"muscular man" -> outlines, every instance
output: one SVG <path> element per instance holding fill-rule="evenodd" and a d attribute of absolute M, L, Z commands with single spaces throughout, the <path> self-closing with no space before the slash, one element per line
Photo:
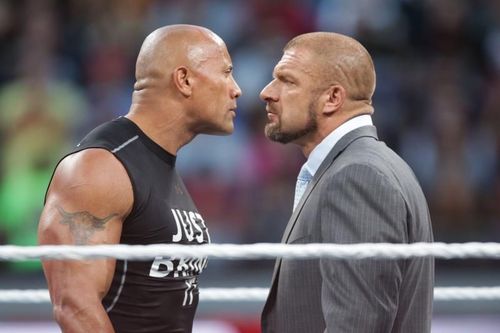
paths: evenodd
<path fill-rule="evenodd" d="M 373 111 L 372 98 L 375 88 L 375 72 L 372 60 L 366 49 L 354 39 L 339 34 L 318 32 L 299 36 L 291 40 L 284 49 L 284 55 L 274 69 L 274 79 L 261 91 L 261 97 L 267 104 L 268 122 L 265 129 L 266 135 L 273 141 L 297 144 L 307 158 L 297 180 L 294 209 L 281 242 L 292 244 L 315 243 L 354 243 L 377 242 L 400 243 L 431 242 L 433 237 L 426 199 L 413 173 L 404 161 L 378 139 L 371 117 Z M 263 311 L 262 326 L 264 333 L 320 333 L 424 333 L 430 331 L 434 274 L 432 258 L 416 258 L 405 260 L 341 260 L 325 259 L 303 260 L 278 260 L 276 266 L 269 296 Z"/>
<path fill-rule="evenodd" d="M 185 25 L 160 27 L 145 39 L 138 56 L 136 66 L 136 78 L 130 111 L 127 115 L 106 123 L 94 129 L 57 166 L 47 192 L 45 206 L 39 224 L 39 244 L 69 244 L 82 245 L 105 244 L 154 244 L 161 243 L 204 244 L 210 241 L 205 222 L 196 208 L 175 168 L 176 155 L 179 149 L 199 134 L 232 134 L 237 99 L 242 92 L 233 78 L 231 59 L 222 39 L 209 30 L 201 27 Z M 137 262 L 117 260 L 46 261 L 43 265 L 53 304 L 55 317 L 63 332 L 191 332 L 198 299 L 197 277 L 206 265 L 206 260 L 182 259 L 158 257 L 154 260 Z"/>

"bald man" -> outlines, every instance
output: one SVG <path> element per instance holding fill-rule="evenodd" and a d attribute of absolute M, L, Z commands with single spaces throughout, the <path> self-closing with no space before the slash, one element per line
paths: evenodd
<path fill-rule="evenodd" d="M 432 242 L 433 237 L 426 199 L 413 173 L 404 161 L 378 139 L 371 117 L 373 113 L 372 98 L 375 88 L 375 71 L 371 57 L 363 46 L 352 38 L 334 33 L 317 32 L 297 36 L 286 45 L 283 56 L 274 69 L 273 80 L 261 91 L 261 98 L 265 101 L 268 121 L 265 128 L 266 136 L 273 141 L 298 144 L 307 160 L 298 175 L 292 215 L 282 238 L 282 243 L 293 244 L 318 243 L 399 243 Z M 346 333 L 424 333 L 430 331 L 434 277 L 433 258 L 418 258 L 405 260 L 342 260 L 322 259 L 300 260 L 277 259 L 270 292 L 262 314 L 262 329 L 264 333 Z"/>
<path fill-rule="evenodd" d="M 103 124 L 92 131 L 57 166 L 47 192 L 44 209 L 39 222 L 39 243 L 76 245 L 121 244 L 141 245 L 170 243 L 196 245 L 208 243 L 210 239 L 205 221 L 193 202 L 175 168 L 176 155 L 179 149 L 199 134 L 232 134 L 237 100 L 241 92 L 232 75 L 232 63 L 224 42 L 216 34 L 202 27 L 181 25 L 159 28 L 146 38 L 139 53 L 136 66 L 136 78 L 130 111 L 127 115 Z M 206 266 L 206 259 L 180 259 L 158 256 L 154 260 L 137 262 L 120 260 L 44 261 L 43 266 L 49 288 L 55 317 L 63 332 L 120 332 L 191 332 L 198 299 L 198 276 Z"/>

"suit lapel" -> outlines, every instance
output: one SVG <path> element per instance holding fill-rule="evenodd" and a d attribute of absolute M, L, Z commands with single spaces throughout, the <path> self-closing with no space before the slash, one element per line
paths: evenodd
<path fill-rule="evenodd" d="M 283 235 L 281 243 L 287 243 L 294 226 L 303 207 L 309 196 L 316 186 L 323 175 L 342 151 L 355 140 L 362 137 L 369 136 L 377 138 L 376 128 L 373 126 L 364 126 L 350 132 L 340 139 L 335 145 L 320 166 L 314 176 L 312 180 L 308 185 L 302 197 L 292 215 L 290 218 Z"/>
<path fill-rule="evenodd" d="M 287 225 L 282 238 L 281 243 L 287 243 L 294 226 L 303 207 L 313 189 L 315 188 L 318 182 L 326 171 L 332 164 L 339 154 L 351 143 L 357 139 L 363 137 L 373 137 L 378 140 L 376 129 L 374 126 L 364 126 L 350 132 L 340 139 L 327 156 L 320 166 L 312 180 L 307 187 L 303 195 L 296 208 L 292 214 Z M 271 282 L 271 286 L 267 301 L 264 306 L 263 313 L 266 313 L 271 305 L 273 296 L 275 292 L 277 276 L 279 275 L 282 258 L 277 258 L 275 265 Z"/>

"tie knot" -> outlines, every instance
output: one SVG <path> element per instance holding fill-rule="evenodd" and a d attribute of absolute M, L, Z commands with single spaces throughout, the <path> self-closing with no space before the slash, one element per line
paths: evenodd
<path fill-rule="evenodd" d="M 301 169 L 297 178 L 296 188 L 295 192 L 294 203 L 294 210 L 299 202 L 309 182 L 311 181 L 312 177 L 311 173 L 309 172 L 304 164 Z"/>
<path fill-rule="evenodd" d="M 299 180 L 308 182 L 309 181 L 312 179 L 312 175 L 311 174 L 308 170 L 304 164 L 301 169 L 297 178 Z"/>

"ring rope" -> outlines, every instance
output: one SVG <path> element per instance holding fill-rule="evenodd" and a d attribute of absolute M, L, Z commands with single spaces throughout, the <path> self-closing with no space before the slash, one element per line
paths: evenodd
<path fill-rule="evenodd" d="M 115 258 L 125 260 L 151 260 L 158 256 L 183 257 L 191 257 L 196 258 L 205 257 L 229 259 L 267 259 L 279 257 L 294 259 L 321 258 L 348 259 L 383 258 L 396 259 L 406 259 L 412 257 L 432 257 L 443 259 L 483 258 L 500 259 L 500 243 L 482 243 L 478 242 L 462 243 L 426 243 L 420 242 L 407 244 L 371 243 L 347 244 L 290 244 L 268 243 L 242 244 L 217 244 L 195 245 L 162 244 L 146 245 L 98 245 L 84 246 L 64 245 L 18 246 L 10 245 L 0 246 L 0 261 L 14 261 L 44 259 L 70 259 L 77 260 L 84 259 Z"/>
<path fill-rule="evenodd" d="M 500 286 L 498 287 L 436 287 L 434 290 L 434 301 L 481 300 L 500 300 Z M 269 290 L 266 288 L 202 288 L 200 291 L 200 301 L 265 301 Z M 0 303 L 50 303 L 50 298 L 48 290 L 42 289 L 24 290 L 13 289 L 9 290 L 0 290 Z"/>

